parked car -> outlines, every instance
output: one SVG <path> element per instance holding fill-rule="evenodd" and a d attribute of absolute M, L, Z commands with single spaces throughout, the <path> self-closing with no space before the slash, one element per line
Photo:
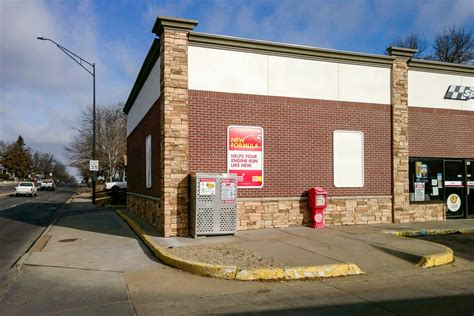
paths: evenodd
<path fill-rule="evenodd" d="M 50 190 L 54 191 L 55 189 L 55 184 L 53 180 L 51 179 L 45 179 L 41 184 L 41 190 Z"/>
<path fill-rule="evenodd" d="M 105 182 L 105 189 L 114 192 L 116 192 L 120 190 L 126 190 L 127 188 L 127 180 L 126 178 L 122 181 Z"/>
<path fill-rule="evenodd" d="M 23 195 L 27 195 L 36 196 L 37 194 L 37 188 L 33 182 L 20 182 L 16 188 L 15 186 L 15 194 L 16 196 Z"/>

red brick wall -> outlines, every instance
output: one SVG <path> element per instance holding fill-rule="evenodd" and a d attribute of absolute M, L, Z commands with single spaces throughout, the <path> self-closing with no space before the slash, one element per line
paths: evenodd
<path fill-rule="evenodd" d="M 293 197 L 303 195 L 310 186 L 322 186 L 327 188 L 331 196 L 391 195 L 391 151 L 390 106 L 386 105 L 266 96 L 224 93 L 189 90 L 190 172 L 226 172 L 226 135 L 228 125 L 245 125 L 260 126 L 264 128 L 264 187 L 260 189 L 241 189 L 238 197 Z M 333 131 L 338 129 L 347 130 L 360 130 L 364 132 L 365 154 L 365 184 L 363 188 L 334 188 L 333 183 L 333 170 L 332 139 Z"/>
<path fill-rule="evenodd" d="M 409 107 L 409 155 L 413 157 L 434 157 L 457 158 L 474 158 L 474 111 L 466 111 L 428 108 L 414 107 Z"/>
<path fill-rule="evenodd" d="M 158 99 L 137 126 L 127 138 L 128 177 L 128 188 L 129 192 L 155 196 L 159 197 L 160 193 L 161 179 L 160 175 L 161 171 L 161 163 L 160 120 L 160 108 Z M 151 134 L 152 160 L 152 188 L 146 188 L 146 182 L 145 143 L 145 139 Z"/>

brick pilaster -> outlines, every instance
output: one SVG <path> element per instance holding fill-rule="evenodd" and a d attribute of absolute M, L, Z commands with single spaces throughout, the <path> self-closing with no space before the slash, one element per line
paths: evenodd
<path fill-rule="evenodd" d="M 392 164 L 393 222 L 396 223 L 411 222 L 415 221 L 415 214 L 410 213 L 409 200 L 409 183 L 408 164 L 409 160 L 408 143 L 408 62 L 416 52 L 416 50 L 404 48 L 390 47 L 389 52 L 395 59 L 392 68 L 391 93 L 392 127 Z"/>
<path fill-rule="evenodd" d="M 188 128 L 189 124 L 188 113 L 188 34 L 199 22 L 192 20 L 158 17 L 153 30 L 160 38 L 160 66 L 161 70 L 160 77 L 161 100 L 160 105 L 161 118 L 160 127 L 162 168 L 161 172 L 162 182 L 162 191 L 160 195 L 162 197 L 164 221 L 164 236 L 188 236 L 188 222 L 189 204 L 188 197 L 189 151 Z"/>

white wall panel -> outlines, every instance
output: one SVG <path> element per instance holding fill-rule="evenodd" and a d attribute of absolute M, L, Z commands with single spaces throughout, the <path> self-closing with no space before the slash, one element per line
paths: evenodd
<path fill-rule="evenodd" d="M 190 46 L 188 49 L 188 70 L 189 82 L 188 84 L 190 89 L 237 93 L 267 95 L 267 87 L 268 63 L 266 55 L 254 54 L 239 52 L 196 47 Z"/>
<path fill-rule="evenodd" d="M 364 134 L 360 131 L 346 131 L 336 130 L 333 134 L 333 154 L 334 164 L 333 168 L 334 176 L 334 187 L 364 187 Z"/>
<path fill-rule="evenodd" d="M 127 116 L 127 137 L 139 123 L 159 97 L 160 95 L 160 59 L 159 57 L 154 66 L 135 101 L 130 110 Z"/>
<path fill-rule="evenodd" d="M 461 100 L 456 100 L 444 99 L 445 94 L 450 85 L 461 85 L 474 87 L 474 77 L 447 74 L 435 73 L 423 71 L 409 70 L 408 77 L 408 105 L 410 106 L 436 108 L 474 111 L 474 100 L 469 100 L 465 101 Z"/>
<path fill-rule="evenodd" d="M 283 57 L 269 56 L 269 88 L 268 95 L 319 99 L 334 100 L 338 100 L 338 64 L 334 63 Z"/>
<path fill-rule="evenodd" d="M 391 104 L 390 86 L 391 82 L 390 75 L 391 70 L 388 68 L 372 67 L 357 65 L 343 64 L 339 64 L 339 101 L 346 101 Z"/>
<path fill-rule="evenodd" d="M 386 67 L 380 67 L 360 65 L 352 65 L 326 61 L 320 61 L 260 54 L 190 46 L 188 50 L 189 56 L 189 89 L 236 93 L 281 96 L 330 100 L 390 104 L 390 69 Z"/>

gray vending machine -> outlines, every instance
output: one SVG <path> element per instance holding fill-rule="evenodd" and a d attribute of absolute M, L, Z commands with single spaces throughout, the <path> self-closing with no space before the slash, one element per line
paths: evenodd
<path fill-rule="evenodd" d="M 194 237 L 206 235 L 214 235 L 235 234 L 237 227 L 237 182 L 238 178 L 235 174 L 217 173 L 197 173 L 191 176 L 191 201 L 190 224 L 190 234 Z"/>

